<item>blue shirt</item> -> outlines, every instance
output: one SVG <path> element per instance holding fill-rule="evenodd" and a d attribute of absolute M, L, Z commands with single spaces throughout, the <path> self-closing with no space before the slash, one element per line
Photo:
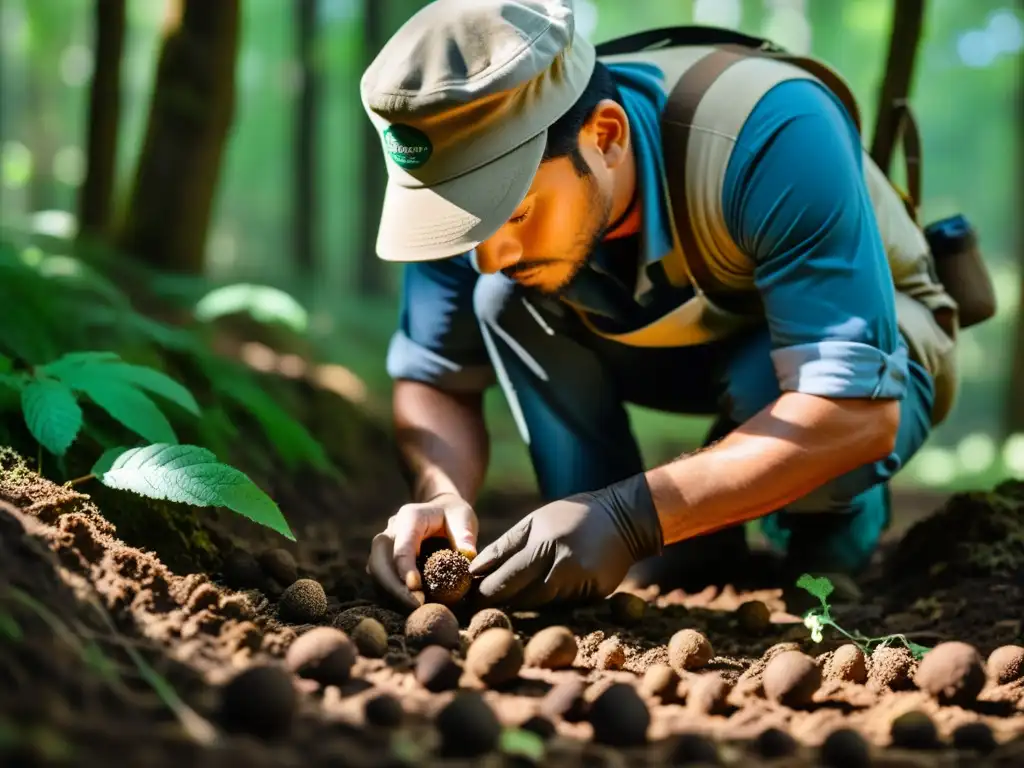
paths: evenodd
<path fill-rule="evenodd" d="M 772 358 L 781 389 L 833 397 L 902 398 L 907 374 L 907 352 L 897 329 L 893 281 L 864 178 L 861 138 L 842 105 L 826 88 L 810 80 L 793 80 L 774 87 L 759 101 L 737 138 L 725 175 L 722 206 L 729 234 L 755 264 L 754 283 L 760 293 L 772 342 Z M 610 64 L 631 126 L 644 205 L 641 234 L 600 246 L 592 256 L 590 267 L 573 285 L 568 299 L 587 309 L 603 330 L 626 330 L 642 326 L 667 308 L 692 296 L 692 289 L 669 286 L 657 262 L 671 246 L 669 214 L 662 190 L 659 116 L 666 97 L 659 70 L 648 64 Z M 391 377 L 416 380 L 454 391 L 481 391 L 494 377 L 473 309 L 473 289 L 478 276 L 467 254 L 445 260 L 406 264 L 398 328 L 388 351 L 387 368 Z M 632 301 L 634 287 L 612 277 L 614 260 L 625 248 L 645 260 L 652 287 L 647 302 Z"/>

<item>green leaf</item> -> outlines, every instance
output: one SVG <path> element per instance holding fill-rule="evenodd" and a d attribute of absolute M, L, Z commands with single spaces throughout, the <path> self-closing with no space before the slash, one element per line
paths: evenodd
<path fill-rule="evenodd" d="M 100 477 L 111 469 L 119 456 L 130 448 L 121 446 L 108 449 L 104 451 L 91 468 L 90 473 L 96 477 Z"/>
<path fill-rule="evenodd" d="M 29 379 L 26 375 L 16 375 L 0 374 L 0 385 L 17 392 L 20 392 L 24 385 Z"/>
<path fill-rule="evenodd" d="M 16 619 L 10 614 L 0 610 L 0 636 L 10 641 L 16 642 L 22 639 L 23 635 L 21 628 Z"/>
<path fill-rule="evenodd" d="M 292 296 L 276 288 L 249 284 L 237 284 L 216 289 L 207 294 L 196 304 L 195 315 L 197 319 L 207 322 L 226 315 L 245 312 L 257 321 L 265 323 L 280 323 L 301 334 L 305 332 L 309 322 L 308 313 Z"/>
<path fill-rule="evenodd" d="M 0 353 L 0 374 L 5 374 L 10 372 L 13 368 L 13 361 L 9 358 Z"/>
<path fill-rule="evenodd" d="M 819 599 L 823 605 L 827 604 L 827 599 L 834 590 L 832 582 L 826 577 L 814 577 L 805 573 L 799 577 L 796 582 L 796 586 L 803 588 L 813 596 Z"/>
<path fill-rule="evenodd" d="M 99 476 L 101 482 L 108 487 L 130 491 L 145 496 L 198 506 L 223 506 L 273 530 L 293 541 L 294 536 L 276 503 L 242 472 L 218 461 L 213 453 L 199 446 L 156 444 L 127 450 L 117 457 L 110 469 Z"/>
<path fill-rule="evenodd" d="M 21 391 L 21 403 L 26 423 L 33 437 L 52 454 L 62 455 L 69 448 L 82 426 L 82 412 L 71 389 L 60 382 L 50 379 L 36 379 L 29 382 Z"/>
<path fill-rule="evenodd" d="M 71 375 L 85 367 L 93 366 L 106 363 L 119 362 L 120 358 L 117 353 L 108 351 L 78 351 L 66 353 L 56 360 L 41 367 L 44 373 L 62 379 L 66 376 Z"/>
<path fill-rule="evenodd" d="M 83 376 L 75 379 L 74 388 L 85 393 L 92 401 L 120 423 L 149 442 L 158 443 L 177 443 L 177 437 L 171 424 L 157 406 L 143 393 L 128 384 L 117 380 Z"/>
<path fill-rule="evenodd" d="M 545 753 L 545 744 L 539 735 L 524 729 L 508 727 L 502 730 L 499 745 L 500 751 L 511 756 L 519 756 L 535 763 L 540 763 Z"/>

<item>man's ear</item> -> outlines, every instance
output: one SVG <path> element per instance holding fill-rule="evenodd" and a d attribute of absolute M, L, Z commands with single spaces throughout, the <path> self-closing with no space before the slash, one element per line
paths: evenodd
<path fill-rule="evenodd" d="M 601 154 L 606 167 L 611 168 L 617 167 L 627 156 L 630 144 L 630 128 L 628 118 L 622 106 L 611 99 L 605 99 L 599 102 L 583 130 L 589 137 Z"/>

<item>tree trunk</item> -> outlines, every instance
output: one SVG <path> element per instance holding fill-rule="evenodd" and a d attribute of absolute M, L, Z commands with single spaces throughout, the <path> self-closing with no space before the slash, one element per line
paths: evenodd
<path fill-rule="evenodd" d="M 898 115 L 892 108 L 896 102 L 908 98 L 912 85 L 914 67 L 920 42 L 924 15 L 924 0 L 894 0 L 893 19 L 886 69 L 880 92 L 875 126 L 870 155 L 877 165 L 887 174 L 890 170 L 895 147 Z"/>
<path fill-rule="evenodd" d="M 382 263 L 376 255 L 376 240 L 386 182 L 386 174 L 379 136 L 369 119 L 363 119 L 363 148 L 361 159 L 363 164 L 361 192 L 364 208 L 360 242 L 357 252 L 358 265 L 356 279 L 357 289 L 361 295 L 384 295 L 387 291 L 387 276 Z M 387 39 L 387 4 L 382 0 L 364 0 L 364 68 L 370 64 Z"/>
<path fill-rule="evenodd" d="M 203 269 L 207 234 L 226 141 L 234 115 L 235 95 L 235 73 L 239 28 L 239 0 L 171 0 L 157 69 L 147 128 L 120 242 L 122 248 L 157 269 L 198 275 Z"/>
<path fill-rule="evenodd" d="M 78 215 L 79 235 L 102 238 L 108 234 L 111 224 L 116 176 L 116 157 L 118 145 L 120 110 L 121 66 L 125 26 L 126 0 L 96 0 L 94 17 L 95 63 L 90 91 L 87 136 L 87 172 L 78 194 Z"/>
<path fill-rule="evenodd" d="M 300 65 L 301 81 L 294 132 L 294 174 L 293 217 L 294 257 L 300 272 L 308 277 L 314 273 L 316 262 L 316 235 L 318 222 L 315 163 L 316 144 L 316 126 L 319 109 L 320 83 L 316 36 L 318 0 L 297 0 L 296 13 L 297 51 Z"/>

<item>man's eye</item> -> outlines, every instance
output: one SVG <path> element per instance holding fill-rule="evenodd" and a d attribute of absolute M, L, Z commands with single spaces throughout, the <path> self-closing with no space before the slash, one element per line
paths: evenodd
<path fill-rule="evenodd" d="M 507 222 L 514 224 L 519 224 L 526 220 L 530 210 L 528 210 L 517 216 L 510 218 Z"/>

